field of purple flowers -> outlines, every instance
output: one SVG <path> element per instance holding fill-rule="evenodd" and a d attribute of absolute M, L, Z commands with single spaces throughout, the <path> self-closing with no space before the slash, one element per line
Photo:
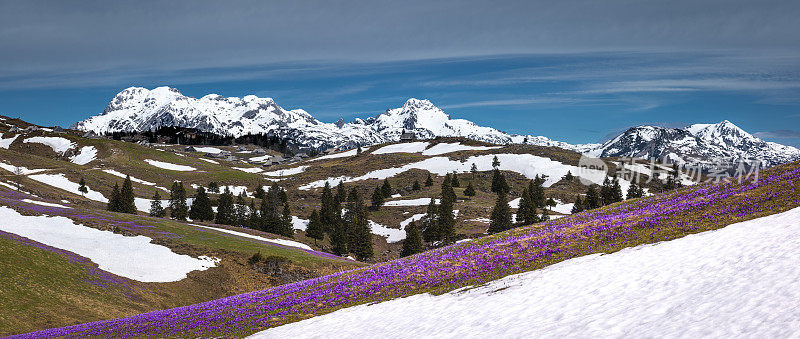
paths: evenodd
<path fill-rule="evenodd" d="M 690 234 L 720 228 L 729 224 L 785 211 L 800 205 L 800 164 L 794 163 L 766 170 L 756 181 L 751 178 L 740 183 L 700 184 L 669 193 L 621 203 L 536 225 L 530 226 L 368 267 L 193 305 L 122 318 L 26 334 L 19 337 L 137 337 L 184 337 L 245 336 L 264 329 L 330 312 L 340 308 L 386 300 L 421 293 L 442 293 L 466 286 L 477 285 L 506 276 L 539 268 L 568 259 L 593 253 L 612 252 L 625 247 L 674 239 Z"/>

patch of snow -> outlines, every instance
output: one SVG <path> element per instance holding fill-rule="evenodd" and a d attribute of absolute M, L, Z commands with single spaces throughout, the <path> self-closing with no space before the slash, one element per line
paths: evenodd
<path fill-rule="evenodd" d="M 0 168 L 1 168 L 12 173 L 13 173 L 17 170 L 19 170 L 20 171 L 22 175 L 27 175 L 41 172 L 46 171 L 48 171 L 48 169 L 29 169 L 23 166 L 16 166 L 8 164 L 4 162 L 0 161 Z"/>
<path fill-rule="evenodd" d="M 395 194 L 390 197 L 392 198 L 399 198 L 403 196 L 400 194 Z"/>
<path fill-rule="evenodd" d="M 462 151 L 474 150 L 478 151 L 483 150 L 490 150 L 495 149 L 502 148 L 502 146 L 473 146 L 463 145 L 459 142 L 454 143 L 440 143 L 433 146 L 423 151 L 421 155 L 439 155 L 453 152 Z"/>
<path fill-rule="evenodd" d="M 295 247 L 308 250 L 314 250 L 309 246 L 302 243 L 290 240 L 280 239 L 270 239 L 242 232 L 235 231 L 227 229 L 220 228 L 193 224 L 193 226 L 209 229 L 242 237 L 278 244 L 286 246 Z"/>
<path fill-rule="evenodd" d="M 262 173 L 263 175 L 280 177 L 289 176 L 301 173 L 307 168 L 310 166 L 305 165 L 304 166 L 300 166 L 292 168 L 268 172 L 264 172 Z"/>
<path fill-rule="evenodd" d="M 73 142 L 65 138 L 61 137 L 31 137 L 22 141 L 25 143 L 38 143 L 46 145 L 50 147 L 57 153 L 62 156 L 66 151 L 76 146 Z"/>
<path fill-rule="evenodd" d="M 219 164 L 219 162 L 213 160 L 202 158 L 197 158 L 200 160 L 214 164 Z"/>
<path fill-rule="evenodd" d="M 800 256 L 800 207 L 787 212 L 730 225 L 722 229 L 691 235 L 675 240 L 625 249 L 611 254 L 597 254 L 572 259 L 534 271 L 510 276 L 470 289 L 438 295 L 422 294 L 379 303 L 356 306 L 256 333 L 252 338 L 324 338 L 335 332 L 340 337 L 365 337 L 376 333 L 399 338 L 442 337 L 503 337 L 526 338 L 595 337 L 599 335 L 613 337 L 719 337 L 788 338 L 800 335 L 800 314 L 797 310 L 799 304 Z"/>
<path fill-rule="evenodd" d="M 25 216 L 7 207 L 0 207 L 0 217 L 4 222 L 0 224 L 0 230 L 18 235 L 46 245 L 72 252 L 92 260 L 101 269 L 120 276 L 144 282 L 173 282 L 186 278 L 188 272 L 207 269 L 216 266 L 218 259 L 205 257 L 193 258 L 187 255 L 180 255 L 172 252 L 169 248 L 151 243 L 151 238 L 139 235 L 134 237 L 125 236 L 108 231 L 103 231 L 78 224 L 65 217 Z"/>
<path fill-rule="evenodd" d="M 149 159 L 145 159 L 144 162 L 156 167 L 169 170 L 180 171 L 193 171 L 197 169 L 190 166 L 180 165 L 164 162 Z"/>
<path fill-rule="evenodd" d="M 52 207 L 56 207 L 60 208 L 69 209 L 70 207 L 65 206 L 58 204 L 40 201 L 28 199 L 26 198 L 21 200 L 22 201 L 28 203 L 44 206 Z"/>
<path fill-rule="evenodd" d="M 80 149 L 80 153 L 69 158 L 71 162 L 80 165 L 84 165 L 96 159 L 97 153 L 97 149 L 93 146 L 85 146 Z"/>
<path fill-rule="evenodd" d="M 564 214 L 571 214 L 574 203 L 563 203 L 559 200 L 555 200 L 557 204 L 556 206 L 551 209 L 553 211 Z"/>
<path fill-rule="evenodd" d="M 521 202 L 521 197 L 512 200 L 508 202 L 508 205 L 512 208 L 516 209 L 519 208 L 520 200 Z"/>
<path fill-rule="evenodd" d="M 380 148 L 372 152 L 373 155 L 377 155 L 395 153 L 419 153 L 425 150 L 429 143 L 427 142 L 409 142 L 405 143 L 401 143 L 388 145 Z"/>
<path fill-rule="evenodd" d="M 258 173 L 263 171 L 263 169 L 258 167 L 247 168 L 235 167 L 231 167 L 234 169 L 249 173 Z"/>
<path fill-rule="evenodd" d="M 428 214 L 424 213 L 421 213 L 423 214 L 416 214 L 408 218 L 400 223 L 400 229 L 403 230 L 412 222 L 414 222 L 422 219 Z"/>
<path fill-rule="evenodd" d="M 218 154 L 222 152 L 220 149 L 212 147 L 194 147 L 195 150 L 199 152 L 207 153 L 212 154 Z"/>
<path fill-rule="evenodd" d="M 9 149 L 10 145 L 19 137 L 19 134 L 16 135 L 10 138 L 5 138 L 7 139 L 0 138 L 0 148 L 7 149 Z M 1 137 L 3 135 L 1 134 L 0 134 Z"/>
<path fill-rule="evenodd" d="M 338 153 L 330 154 L 311 159 L 309 160 L 312 161 L 330 159 L 346 157 L 349 157 L 357 155 L 357 148 L 353 149 Z M 361 147 L 362 152 L 364 152 L 370 149 L 370 147 Z"/>
<path fill-rule="evenodd" d="M 69 192 L 75 194 L 84 196 L 88 199 L 106 203 L 108 200 L 102 194 L 87 187 L 88 191 L 85 195 L 78 191 L 80 185 L 71 181 L 64 176 L 64 174 L 34 174 L 27 176 L 31 179 Z"/>
<path fill-rule="evenodd" d="M 406 234 L 405 230 L 386 227 L 371 220 L 369 220 L 369 224 L 372 233 L 379 236 L 386 237 L 386 241 L 389 243 L 395 243 L 403 240 L 406 238 Z"/>
<path fill-rule="evenodd" d="M 430 204 L 431 198 L 420 198 L 416 199 L 400 200 L 389 201 L 385 202 L 384 206 L 426 206 Z M 441 199 L 435 199 L 435 204 L 439 204 Z"/>
<path fill-rule="evenodd" d="M 293 229 L 296 230 L 300 230 L 304 231 L 306 230 L 309 223 L 309 220 L 298 218 L 300 217 L 292 216 L 292 221 Z"/>

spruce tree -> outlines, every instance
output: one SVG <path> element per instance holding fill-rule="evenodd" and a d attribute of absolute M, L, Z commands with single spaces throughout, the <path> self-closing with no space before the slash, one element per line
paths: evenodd
<path fill-rule="evenodd" d="M 347 233 L 346 228 L 344 224 L 340 218 L 335 224 L 331 225 L 331 229 L 329 233 L 331 243 L 332 247 L 332 252 L 337 255 L 342 256 L 348 253 L 347 240 Z"/>
<path fill-rule="evenodd" d="M 356 187 L 352 187 L 348 194 L 347 198 L 347 202 L 354 202 L 361 197 L 360 196 Z"/>
<path fill-rule="evenodd" d="M 376 187 L 371 197 L 372 210 L 379 210 L 380 208 L 384 203 L 384 196 L 382 192 L 381 187 L 377 186 Z"/>
<path fill-rule="evenodd" d="M 188 213 L 188 207 L 186 201 L 186 193 L 182 182 L 177 182 L 173 182 L 170 192 L 169 204 L 170 210 L 170 218 L 177 220 L 186 220 Z"/>
<path fill-rule="evenodd" d="M 442 185 L 442 189 L 440 203 L 438 207 L 437 220 L 437 228 L 439 239 L 446 242 L 449 242 L 453 240 L 455 236 L 455 216 L 453 210 L 456 197 L 452 187 L 446 182 Z"/>
<path fill-rule="evenodd" d="M 551 209 L 558 205 L 557 204 L 553 198 L 548 198 L 546 202 L 546 205 Z"/>
<path fill-rule="evenodd" d="M 623 201 L 623 195 L 621 187 L 619 180 L 615 174 L 613 177 L 611 188 L 613 202 L 618 202 Z"/>
<path fill-rule="evenodd" d="M 430 187 L 433 186 L 434 183 L 430 173 L 428 173 L 427 178 L 424 184 L 426 187 Z"/>
<path fill-rule="evenodd" d="M 403 242 L 401 253 L 401 257 L 407 256 L 422 252 L 423 246 L 422 239 L 419 231 L 417 227 L 415 222 L 411 222 L 405 229 L 406 233 L 406 238 Z"/>
<path fill-rule="evenodd" d="M 497 156 L 496 155 L 493 157 L 492 166 L 493 168 L 497 169 L 500 165 L 501 164 Z"/>
<path fill-rule="evenodd" d="M 161 200 L 161 198 L 159 193 L 156 189 L 156 191 L 152 199 L 150 208 L 149 213 L 150 216 L 153 217 L 163 218 L 166 214 L 166 212 L 162 205 Z"/>
<path fill-rule="evenodd" d="M 597 193 L 597 191 L 591 186 L 587 188 L 586 195 L 584 203 L 584 209 L 589 210 L 594 209 L 600 207 L 602 204 L 600 198 Z"/>
<path fill-rule="evenodd" d="M 421 186 L 418 180 L 415 180 L 413 184 L 412 189 L 413 191 L 417 191 L 421 190 Z"/>
<path fill-rule="evenodd" d="M 317 210 L 313 210 L 309 218 L 309 223 L 306 229 L 306 236 L 307 236 L 315 240 L 315 247 L 317 244 L 317 240 L 321 241 L 324 240 L 324 234 L 325 234 L 320 215 Z"/>
<path fill-rule="evenodd" d="M 478 171 L 477 165 L 474 163 L 472 163 L 470 171 L 471 171 L 472 176 L 472 180 L 474 181 L 476 177 L 476 175 Z"/>
<path fill-rule="evenodd" d="M 83 195 L 81 196 L 85 196 L 86 193 L 88 193 L 88 189 L 85 182 L 84 178 L 82 177 L 79 183 L 79 186 L 78 191 Z"/>
<path fill-rule="evenodd" d="M 294 231 L 292 222 L 292 218 L 290 208 L 288 202 L 284 202 L 283 209 L 280 221 L 278 225 L 278 228 L 275 233 L 283 236 L 293 238 L 294 236 Z"/>
<path fill-rule="evenodd" d="M 454 187 L 460 187 L 460 183 L 456 172 L 453 172 L 451 178 L 451 186 Z"/>
<path fill-rule="evenodd" d="M 119 202 L 120 206 L 118 211 L 123 213 L 136 214 L 137 210 L 135 204 L 135 198 L 131 180 L 130 176 L 126 176 L 126 178 L 123 183 L 121 190 L 120 189 Z"/>
<path fill-rule="evenodd" d="M 470 197 L 472 197 L 476 195 L 476 193 L 473 185 L 472 182 L 469 182 L 467 187 L 464 191 L 464 195 Z"/>
<path fill-rule="evenodd" d="M 265 197 L 262 201 L 260 214 L 261 218 L 260 227 L 264 231 L 277 234 L 281 234 L 284 232 L 282 222 L 282 207 L 287 201 L 285 197 L 285 191 L 275 183 L 266 192 Z M 337 210 L 339 205 L 335 203 L 333 196 L 329 196 L 331 200 L 330 205 L 336 205 Z M 329 189 L 328 193 L 331 193 Z"/>
<path fill-rule="evenodd" d="M 340 204 L 346 202 L 347 200 L 347 193 L 344 186 L 343 181 L 341 181 L 337 186 L 335 197 L 334 197 L 336 202 Z"/>
<path fill-rule="evenodd" d="M 511 229 L 512 225 L 512 218 L 511 209 L 507 201 L 505 192 L 500 192 L 497 197 L 496 203 L 491 214 L 491 220 L 488 231 L 491 234 L 505 231 Z"/>
<path fill-rule="evenodd" d="M 115 183 L 109 200 L 107 204 L 107 210 L 110 211 L 115 212 L 119 212 L 120 208 L 120 194 L 119 187 L 117 183 Z"/>
<path fill-rule="evenodd" d="M 580 195 L 576 197 L 576 200 L 573 205 L 571 212 L 573 214 L 581 212 L 584 210 L 583 203 L 582 199 L 581 199 Z"/>
<path fill-rule="evenodd" d="M 233 225 L 235 222 L 235 213 L 234 206 L 233 195 L 226 186 L 226 190 L 222 193 L 218 199 L 218 203 L 217 212 L 216 216 L 215 223 L 219 224 L 228 225 Z"/>
<path fill-rule="evenodd" d="M 192 203 L 191 207 L 189 211 L 189 217 L 193 220 L 200 221 L 200 222 L 214 219 L 214 213 L 211 204 L 211 202 L 203 187 L 198 187 L 196 191 L 195 197 Z"/>
<path fill-rule="evenodd" d="M 250 201 L 250 203 L 247 222 L 245 226 L 249 227 L 250 228 L 258 228 L 260 217 L 256 208 L 255 204 L 255 200 L 254 199 Z"/>
<path fill-rule="evenodd" d="M 573 181 L 574 177 L 571 173 L 571 171 L 568 171 L 566 175 L 563 178 L 564 180 L 569 181 Z"/>
<path fill-rule="evenodd" d="M 438 216 L 438 208 L 435 202 L 435 199 L 431 198 L 429 204 L 427 208 L 427 212 L 423 219 L 423 237 L 426 242 L 430 242 L 437 241 L 441 239 L 439 230 L 438 229 L 437 214 Z"/>
<path fill-rule="evenodd" d="M 266 194 L 266 193 L 262 185 L 259 184 L 254 191 L 254 198 L 259 199 L 264 199 Z"/>
<path fill-rule="evenodd" d="M 219 193 L 219 187 L 217 183 L 212 181 L 212 182 L 209 183 L 208 188 L 208 192 L 216 194 Z"/>
<path fill-rule="evenodd" d="M 532 201 L 534 206 L 538 208 L 546 208 L 546 201 L 543 184 L 545 183 L 545 179 L 536 174 L 534 179 L 529 182 L 528 188 L 531 195 Z"/>
<path fill-rule="evenodd" d="M 249 217 L 249 209 L 244 199 L 246 193 L 241 192 L 236 201 L 235 206 L 235 217 L 237 226 L 244 226 L 247 224 Z"/>
<path fill-rule="evenodd" d="M 491 191 L 498 194 L 502 192 L 504 194 L 509 191 L 509 187 L 504 176 L 496 167 L 493 171 L 493 176 L 492 180 Z"/>
<path fill-rule="evenodd" d="M 532 197 L 530 193 L 529 188 L 524 188 L 521 196 L 517 213 L 517 222 L 523 225 L 530 225 L 538 222 L 537 212 L 537 208 L 534 203 Z"/>
<path fill-rule="evenodd" d="M 340 207 L 336 205 L 331 188 L 329 183 L 326 183 L 322 193 L 321 200 L 320 216 L 323 228 L 325 232 L 332 236 L 334 228 L 340 220 L 341 216 L 341 211 Z"/>
<path fill-rule="evenodd" d="M 392 188 L 388 179 L 389 178 L 385 179 L 382 186 L 381 187 L 381 192 L 384 198 L 390 198 L 392 195 Z"/>
<path fill-rule="evenodd" d="M 363 201 L 358 194 L 355 201 L 348 203 L 347 213 L 345 217 L 345 221 L 347 225 L 348 249 L 359 261 L 365 261 L 373 256 L 372 237 L 368 219 L 367 211 L 364 205 Z"/>

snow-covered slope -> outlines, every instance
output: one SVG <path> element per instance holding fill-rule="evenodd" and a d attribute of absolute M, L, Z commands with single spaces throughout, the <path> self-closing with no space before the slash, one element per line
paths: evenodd
<path fill-rule="evenodd" d="M 716 124 L 694 124 L 682 129 L 651 126 L 638 126 L 629 129 L 618 136 L 599 146 L 585 151 L 589 155 L 603 157 L 629 157 L 654 158 L 669 162 L 709 164 L 718 159 L 725 162 L 735 161 L 739 159 L 761 159 L 766 166 L 774 165 L 794 161 L 800 159 L 800 150 L 792 147 L 764 141 L 750 134 L 729 121 L 725 120 Z"/>
<path fill-rule="evenodd" d="M 605 337 L 715 337 L 792 338 L 800 336 L 800 314 L 797 310 L 800 298 L 800 238 L 795 236 L 800 230 L 800 207 L 786 212 L 731 225 L 719 230 L 691 235 L 671 241 L 625 249 L 611 254 L 598 254 L 573 259 L 539 270 L 507 277 L 478 287 L 437 296 L 422 294 L 375 304 L 361 305 L 274 328 L 255 334 L 252 338 L 324 338 L 335 332 L 338 337 L 353 338 L 367 336 L 402 338 L 438 337 L 457 338 L 508 337 L 512 338 Z"/>

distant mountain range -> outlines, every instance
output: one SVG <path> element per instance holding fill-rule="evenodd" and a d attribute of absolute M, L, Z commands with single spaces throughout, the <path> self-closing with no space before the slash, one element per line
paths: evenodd
<path fill-rule="evenodd" d="M 682 163 L 710 163 L 715 159 L 734 160 L 742 158 L 759 158 L 768 166 L 800 159 L 800 149 L 762 140 L 744 131 L 728 121 L 712 124 L 695 124 L 682 129 L 653 126 L 637 126 L 602 144 L 583 144 L 575 145 L 539 136 L 509 134 L 493 128 L 480 126 L 468 120 L 454 119 L 427 100 L 409 99 L 401 107 L 390 109 L 377 116 L 350 122 L 322 123 L 303 109 L 285 110 L 272 99 L 252 96 L 226 98 L 212 93 L 199 99 L 185 96 L 175 88 L 161 87 L 150 90 L 138 87 L 130 87 L 117 94 L 101 114 L 76 123 L 71 128 L 99 133 L 154 130 L 161 127 L 172 126 L 193 128 L 218 134 L 237 136 L 262 133 L 288 138 L 297 146 L 314 148 L 337 147 L 351 148 L 356 146 L 398 141 L 403 130 L 412 132 L 422 139 L 444 136 L 462 137 L 497 144 L 518 143 L 565 148 L 593 156 L 658 158 L 663 161 Z"/>

